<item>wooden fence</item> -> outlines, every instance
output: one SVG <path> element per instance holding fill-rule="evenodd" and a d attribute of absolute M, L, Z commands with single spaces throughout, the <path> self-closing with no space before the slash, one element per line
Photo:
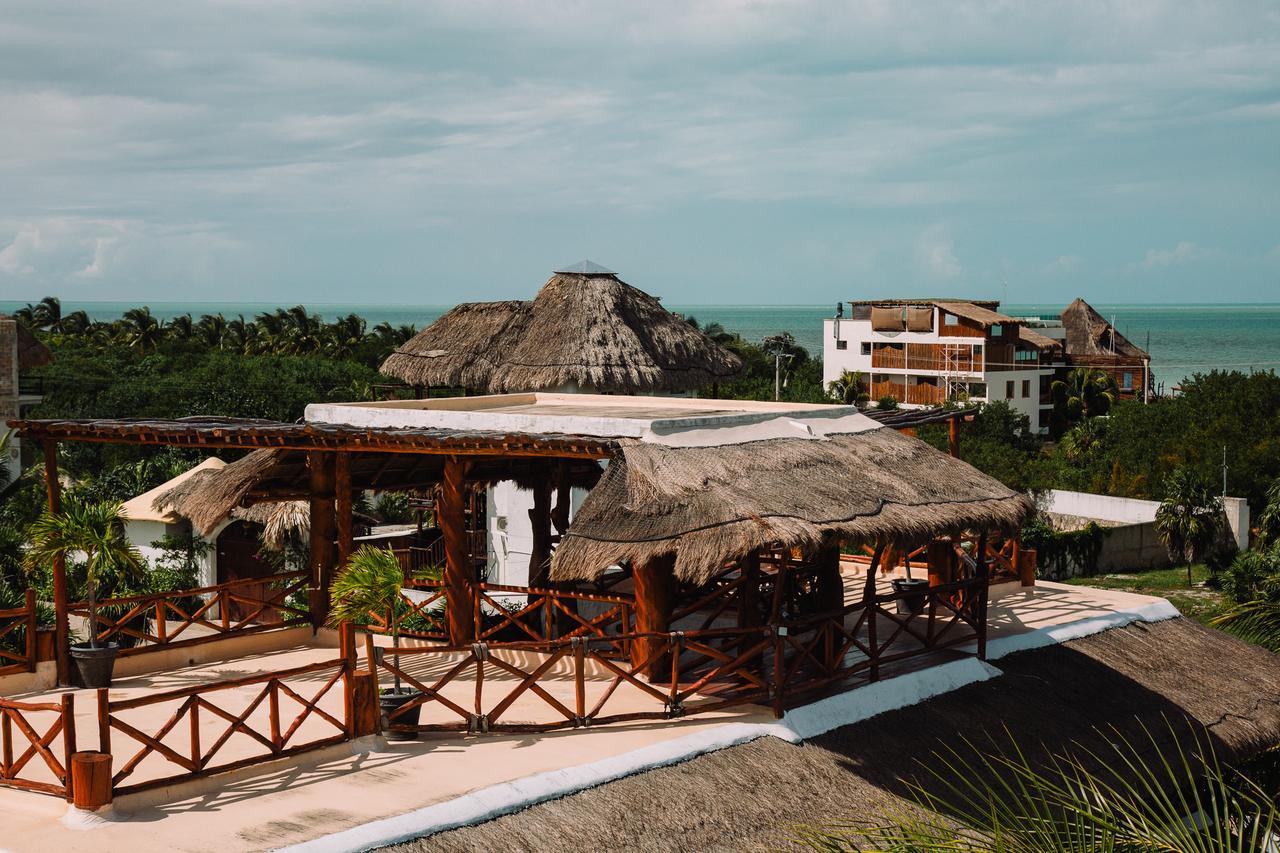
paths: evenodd
<path fill-rule="evenodd" d="M 36 593 L 34 589 L 27 589 L 23 606 L 19 608 L 0 610 L 0 676 L 21 672 L 32 672 L 36 670 L 37 655 L 36 650 L 38 621 Z"/>
<path fill-rule="evenodd" d="M 113 701 L 105 688 L 98 691 L 99 752 L 113 753 L 112 731 L 121 732 L 141 747 L 118 766 L 112 779 L 112 791 L 118 795 L 194 779 L 308 751 L 348 740 L 351 729 L 349 720 L 340 719 L 319 706 L 322 700 L 338 685 L 347 690 L 348 659 L 341 658 L 288 669 Z M 176 702 L 176 706 L 163 725 L 146 727 L 128 712 Z M 233 735 L 242 734 L 256 747 L 248 754 L 218 762 L 218 756 Z M 228 708 L 219 703 L 219 692 L 261 686 L 242 709 Z M 163 769 L 152 768 L 145 779 L 123 785 L 152 754 L 158 757 Z M 202 718 L 226 725 L 212 739 L 202 728 Z M 172 732 L 180 732 L 180 749 L 165 742 Z M 296 683 L 310 676 L 315 677 L 309 685 Z"/>
<path fill-rule="evenodd" d="M 96 642 L 118 642 L 122 657 L 166 648 L 195 645 L 233 636 L 250 634 L 307 624 L 307 612 L 287 600 L 306 588 L 307 572 L 298 571 L 257 578 L 243 579 L 205 587 L 106 599 L 98 602 Z M 83 617 L 87 626 L 90 619 L 89 604 L 83 601 L 68 604 L 68 614 Z"/>
<path fill-rule="evenodd" d="M 22 702 L 0 698 L 0 786 L 62 796 L 69 800 L 72 794 L 70 772 L 71 756 L 75 749 L 74 695 L 67 693 L 57 702 Z"/>

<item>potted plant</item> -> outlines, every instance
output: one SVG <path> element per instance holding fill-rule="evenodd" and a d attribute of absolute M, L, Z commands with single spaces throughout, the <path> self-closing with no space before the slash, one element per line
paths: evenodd
<path fill-rule="evenodd" d="M 922 612 L 926 603 L 929 584 L 928 579 L 914 579 L 911 574 L 911 568 L 910 559 L 904 555 L 903 562 L 907 578 L 897 578 L 892 580 L 891 584 L 895 593 L 904 596 L 896 600 L 896 609 L 899 615 L 915 615 Z"/>
<path fill-rule="evenodd" d="M 32 546 L 27 559 L 34 564 L 47 563 L 59 557 L 65 561 L 71 555 L 83 555 L 85 591 L 89 606 L 88 643 L 72 643 L 70 650 L 83 686 L 93 688 L 110 686 L 119 645 L 115 642 L 98 643 L 98 586 L 106 578 L 117 579 L 140 576 L 143 571 L 143 561 L 137 549 L 124 535 L 124 522 L 120 503 L 86 503 L 70 500 L 58 514 L 45 512 L 31 527 Z"/>
<path fill-rule="evenodd" d="M 405 573 L 392 549 L 365 545 L 354 553 L 331 584 L 330 624 L 336 626 L 344 622 L 367 624 L 371 613 L 388 613 L 388 627 L 391 638 L 394 666 L 399 669 L 399 648 L 401 596 Z M 397 672 L 394 678 L 394 687 L 380 691 L 380 705 L 383 715 L 389 715 L 420 696 L 421 692 L 403 687 Z M 421 705 L 409 709 L 396 721 L 400 724 L 417 726 Z M 416 733 L 391 730 L 386 733 L 388 740 L 416 740 Z"/>

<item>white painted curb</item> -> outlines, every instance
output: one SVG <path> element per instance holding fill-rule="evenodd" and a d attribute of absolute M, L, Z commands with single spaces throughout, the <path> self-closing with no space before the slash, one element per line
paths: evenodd
<path fill-rule="evenodd" d="M 975 658 L 965 658 L 874 683 L 792 710 L 776 723 L 729 723 L 597 761 L 538 774 L 495 785 L 400 815 L 375 821 L 282 849 L 279 853 L 354 853 L 398 843 L 481 822 L 624 777 L 689 760 L 694 757 L 771 735 L 794 743 L 1000 675 L 1001 670 Z M 988 659 L 1061 643 L 1139 621 L 1158 622 L 1181 614 L 1162 598 L 1139 607 L 989 641 Z"/>

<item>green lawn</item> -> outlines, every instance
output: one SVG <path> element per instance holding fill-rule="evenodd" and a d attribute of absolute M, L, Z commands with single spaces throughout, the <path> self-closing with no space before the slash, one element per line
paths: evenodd
<path fill-rule="evenodd" d="M 1192 571 L 1193 585 L 1188 589 L 1185 567 L 1161 569 L 1130 573 L 1112 573 L 1068 580 L 1069 584 L 1125 591 L 1166 598 L 1186 616 L 1206 624 L 1227 607 L 1228 603 L 1222 593 L 1204 585 L 1210 574 L 1204 564 L 1195 564 Z"/>

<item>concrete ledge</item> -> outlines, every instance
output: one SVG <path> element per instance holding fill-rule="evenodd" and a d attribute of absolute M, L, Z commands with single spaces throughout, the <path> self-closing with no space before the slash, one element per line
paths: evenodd
<path fill-rule="evenodd" d="M 57 682 L 56 663 L 52 661 L 38 662 L 36 672 L 32 673 L 16 673 L 5 676 L 0 676 L 0 696 L 8 697 L 20 694 L 39 692 L 53 689 Z"/>
<path fill-rule="evenodd" d="M 177 669 L 292 648 L 312 644 L 312 630 L 308 625 L 243 635 L 232 635 L 218 640 L 196 645 L 165 648 L 117 658 L 114 673 L 117 679 Z"/>

